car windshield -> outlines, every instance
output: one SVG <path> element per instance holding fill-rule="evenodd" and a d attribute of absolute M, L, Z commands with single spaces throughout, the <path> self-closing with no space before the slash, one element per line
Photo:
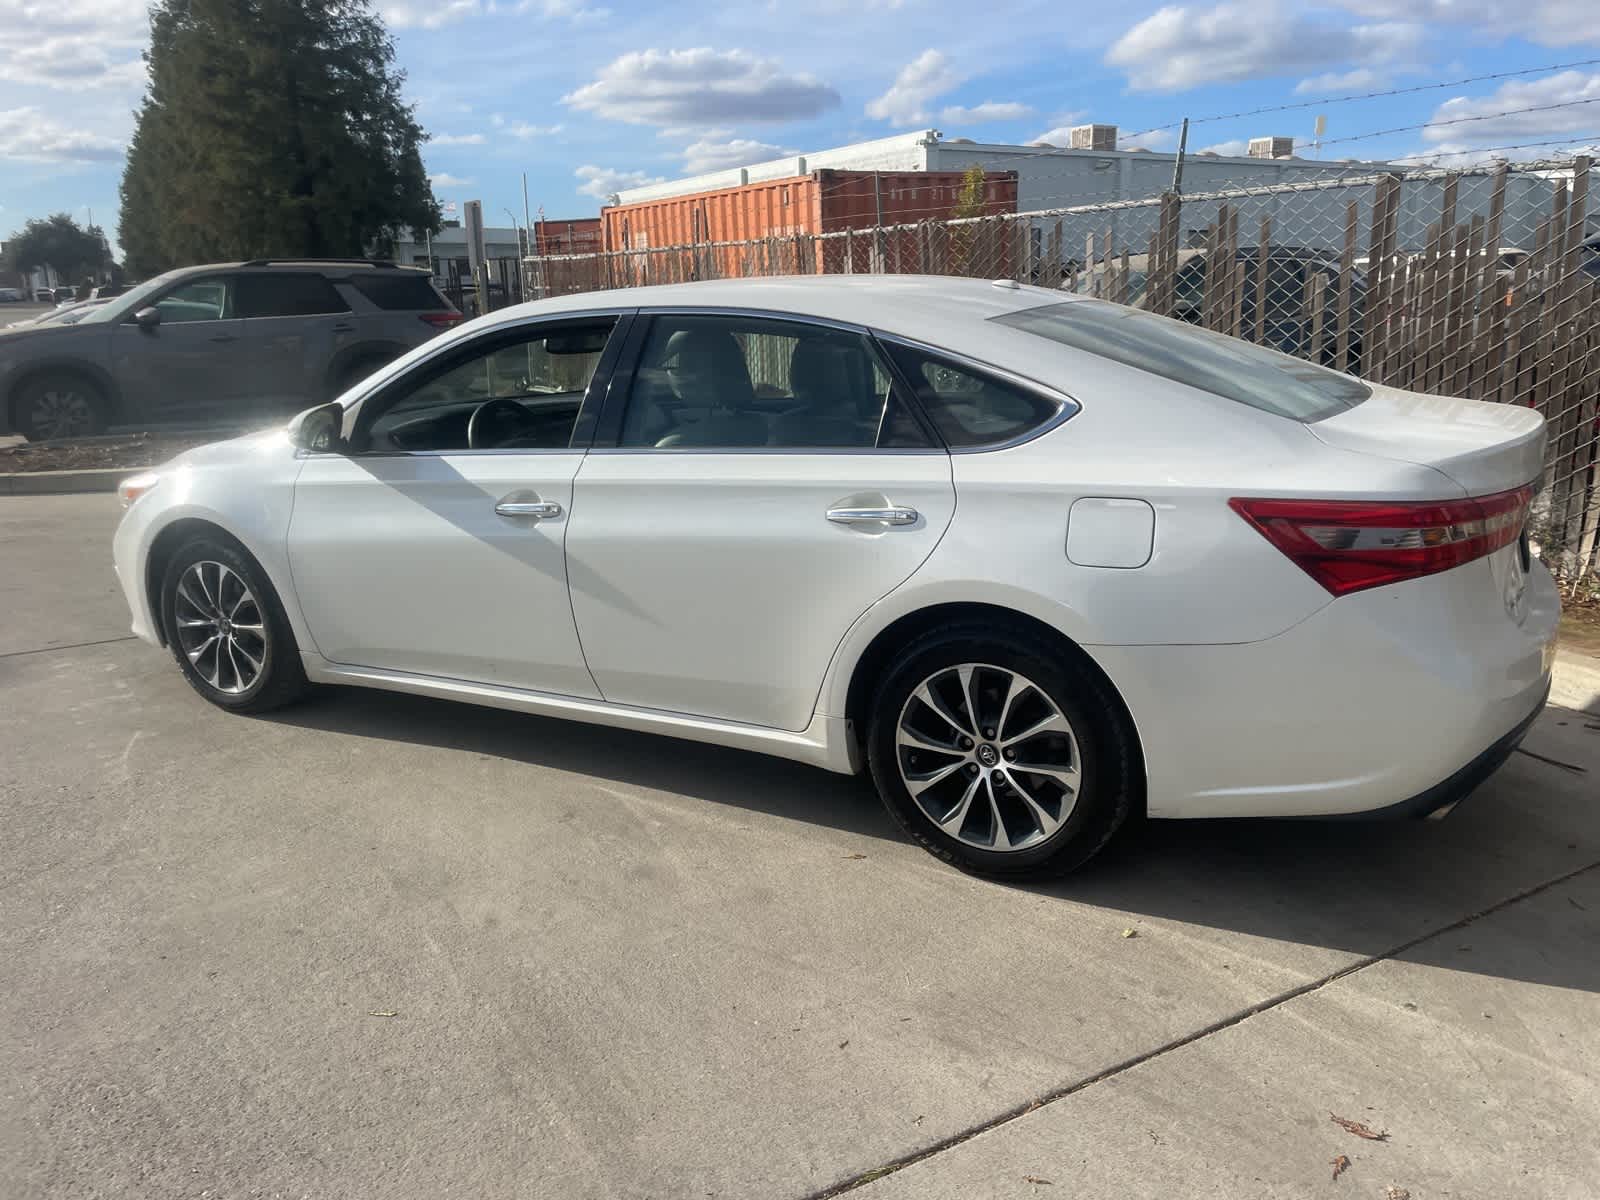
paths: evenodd
<path fill-rule="evenodd" d="M 1359 380 L 1279 352 L 1147 312 L 1095 300 L 1081 300 L 1019 311 L 992 320 L 1273 414 L 1308 423 L 1348 410 L 1371 396 L 1370 389 Z"/>
<path fill-rule="evenodd" d="M 169 285 L 179 277 L 182 272 L 174 271 L 151 279 L 129 290 L 108 303 L 87 314 L 82 318 L 81 323 L 108 323 L 120 321 L 124 316 L 144 307 L 146 298 Z"/>

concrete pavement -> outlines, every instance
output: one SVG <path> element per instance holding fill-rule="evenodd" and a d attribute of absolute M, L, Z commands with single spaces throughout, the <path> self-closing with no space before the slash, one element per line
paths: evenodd
<path fill-rule="evenodd" d="M 0 499 L 0 813 L 0 964 L 0 1195 L 49 1195 L 816 1196 L 885 1171 L 862 1195 L 1337 1195 L 1573 1195 L 1600 1177 L 1589 1130 L 1600 1120 L 1592 1031 L 1600 1019 L 1600 819 L 1594 808 L 1600 721 L 1551 708 L 1513 761 L 1450 820 L 1438 825 L 1152 824 L 1083 876 L 1047 888 L 999 886 L 962 877 L 902 840 L 863 783 L 732 751 L 383 693 L 334 691 L 269 719 L 230 718 L 194 697 L 165 655 L 130 640 L 109 565 L 112 496 Z M 1328 1110 L 1390 1129 L 1388 1142 L 1364 1143 L 1328 1122 Z M 1336 1184 L 1327 1161 L 1339 1152 L 1353 1163 Z"/>

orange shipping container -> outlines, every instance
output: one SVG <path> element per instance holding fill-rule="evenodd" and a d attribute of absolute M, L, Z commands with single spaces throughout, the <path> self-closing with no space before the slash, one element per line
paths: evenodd
<path fill-rule="evenodd" d="M 891 225 L 950 218 L 959 204 L 963 178 L 961 172 L 887 172 L 820 170 L 810 174 L 602 209 L 605 249 L 611 252 L 750 241 L 871 228 L 880 222 Z M 981 215 L 1009 214 L 1017 209 L 1017 173 L 991 172 L 985 174 Z M 866 269 L 847 265 L 853 253 L 841 238 L 819 247 L 823 270 Z M 729 255 L 717 253 L 715 274 L 740 274 L 719 260 Z"/>

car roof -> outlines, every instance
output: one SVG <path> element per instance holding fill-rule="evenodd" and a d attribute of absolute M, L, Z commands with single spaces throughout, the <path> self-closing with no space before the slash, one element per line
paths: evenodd
<path fill-rule="evenodd" d="M 371 269 L 375 276 L 386 276 L 392 273 L 429 274 L 426 268 L 408 266 L 388 261 L 347 259 L 309 259 L 260 259 L 243 261 L 202 264 L 177 269 L 170 273 L 175 276 L 212 273 L 223 271 L 275 272 L 280 271 L 314 271 L 333 277 L 343 277 L 353 270 Z"/>
<path fill-rule="evenodd" d="M 930 327 L 953 322 L 969 328 L 974 322 L 1032 307 L 1078 300 L 1062 291 L 1003 281 L 946 276 L 888 275 L 822 275 L 765 277 L 644 286 L 579 293 L 529 302 L 495 312 L 495 323 L 512 323 L 534 317 L 600 309 L 669 308 L 673 307 L 736 308 L 835 321 L 925 338 Z"/>

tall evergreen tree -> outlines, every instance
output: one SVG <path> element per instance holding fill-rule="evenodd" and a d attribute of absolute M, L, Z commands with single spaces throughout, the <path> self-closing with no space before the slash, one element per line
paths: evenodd
<path fill-rule="evenodd" d="M 151 9 L 151 44 L 146 56 L 150 79 L 124 169 L 120 237 L 130 271 L 145 275 L 188 263 L 263 256 L 356 256 L 374 245 L 384 251 L 401 227 L 437 231 L 440 217 L 419 154 L 424 135 L 401 94 L 404 74 L 394 66 L 394 43 L 366 0 L 156 0 Z"/>

